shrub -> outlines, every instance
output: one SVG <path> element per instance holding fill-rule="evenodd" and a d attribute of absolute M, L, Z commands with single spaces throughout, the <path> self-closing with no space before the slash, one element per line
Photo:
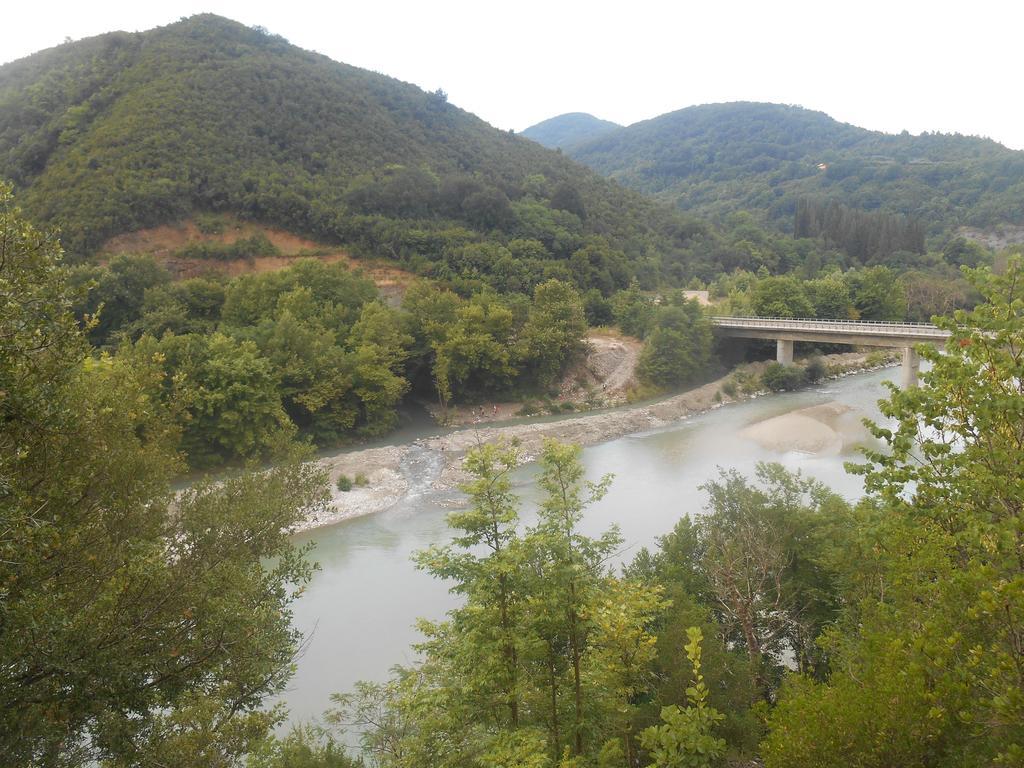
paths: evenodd
<path fill-rule="evenodd" d="M 885 352 L 879 351 L 873 351 L 866 356 L 865 361 L 865 365 L 868 367 L 877 367 L 882 365 L 887 362 L 889 358 Z"/>
<path fill-rule="evenodd" d="M 737 385 L 735 379 L 730 378 L 722 384 L 721 391 L 727 396 L 734 398 L 737 394 Z"/>
<path fill-rule="evenodd" d="M 369 479 L 365 473 L 360 472 L 355 475 L 354 484 L 358 487 L 365 487 L 369 485 Z"/>
<path fill-rule="evenodd" d="M 807 381 L 814 383 L 821 381 L 825 377 L 827 370 L 824 362 L 821 357 L 815 356 L 810 359 L 804 370 Z"/>
<path fill-rule="evenodd" d="M 345 474 L 341 474 L 338 478 L 337 483 L 337 487 L 339 491 L 345 492 L 349 492 L 353 487 L 353 483 L 351 479 Z"/>
<path fill-rule="evenodd" d="M 804 369 L 797 366 L 787 366 L 774 362 L 769 364 L 761 377 L 763 386 L 773 391 L 794 390 L 806 383 L 806 377 Z"/>
<path fill-rule="evenodd" d="M 540 413 L 544 408 L 534 400 L 525 400 L 523 403 L 517 414 L 519 416 L 532 416 Z"/>

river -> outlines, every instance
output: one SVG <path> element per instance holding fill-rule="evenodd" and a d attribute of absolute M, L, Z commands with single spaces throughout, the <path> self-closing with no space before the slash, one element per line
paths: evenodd
<path fill-rule="evenodd" d="M 282 700 L 289 708 L 292 723 L 317 718 L 329 705 L 330 693 L 348 691 L 358 679 L 384 680 L 392 666 L 414 661 L 415 618 L 440 619 L 455 603 L 446 585 L 415 569 L 409 560 L 414 551 L 450 538 L 445 521 L 450 493 L 438 494 L 430 486 L 441 466 L 441 457 L 422 447 L 410 452 L 404 470 L 411 479 L 410 494 L 392 509 L 296 536 L 297 543 L 316 542 L 312 556 L 321 567 L 294 607 L 294 622 L 306 638 L 295 676 Z M 620 438 L 584 449 L 583 458 L 588 477 L 596 480 L 607 472 L 616 475 L 609 494 L 587 512 L 582 528 L 594 535 L 617 523 L 625 540 L 622 558 L 628 561 L 639 548 L 652 545 L 683 515 L 700 515 L 706 499 L 699 486 L 716 475 L 719 467 L 730 467 L 751 475 L 758 461 L 776 461 L 818 479 L 852 501 L 861 493 L 861 478 L 844 472 L 844 462 L 858 459 L 859 453 L 853 445 L 830 455 L 772 452 L 740 434 L 747 426 L 796 410 L 833 402 L 849 407 L 852 415 L 881 419 L 876 402 L 887 394 L 881 381 L 898 379 L 898 368 L 832 380 L 814 389 L 763 397 L 720 408 L 660 429 Z M 535 491 L 532 484 L 535 466 L 524 466 L 514 476 L 523 501 L 523 523 L 532 523 Z"/>

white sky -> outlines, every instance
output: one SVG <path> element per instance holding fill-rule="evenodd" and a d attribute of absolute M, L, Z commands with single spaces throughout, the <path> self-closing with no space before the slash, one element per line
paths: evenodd
<path fill-rule="evenodd" d="M 563 112 L 584 111 L 625 125 L 694 104 L 741 100 L 789 103 L 821 110 L 840 120 L 876 130 L 942 131 L 987 136 L 1016 149 L 1024 149 L 1024 102 L 1022 98 L 1024 4 L 1019 0 L 957 2 L 906 0 L 786 0 L 686 2 L 549 0 L 459 1 L 340 0 L 318 3 L 303 0 L 196 0 L 60 2 L 11 2 L 0 25 L 0 63 L 61 43 L 117 29 L 143 30 L 201 12 L 217 13 L 250 25 L 260 25 L 300 46 L 353 65 L 375 70 L 432 90 L 443 87 L 452 102 L 500 128 L 520 129 Z"/>

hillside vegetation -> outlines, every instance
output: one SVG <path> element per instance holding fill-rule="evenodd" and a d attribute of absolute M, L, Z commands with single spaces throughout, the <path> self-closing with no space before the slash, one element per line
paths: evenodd
<path fill-rule="evenodd" d="M 502 274 L 502 289 L 529 291 L 545 278 L 562 277 L 609 292 L 644 270 L 657 280 L 665 261 L 688 259 L 686 248 L 701 226 L 603 179 L 560 154 L 493 127 L 447 102 L 446 96 L 306 52 L 277 37 L 216 16 L 202 15 L 140 34 L 116 32 L 54 48 L 0 67 L 0 176 L 11 180 L 28 215 L 42 224 L 59 226 L 71 259 L 88 258 L 107 238 L 137 229 L 175 222 L 201 212 L 228 212 L 350 248 L 354 255 L 385 255 L 436 277 L 475 280 L 481 275 Z"/>
<path fill-rule="evenodd" d="M 522 135 L 550 148 L 562 148 L 595 138 L 612 130 L 623 127 L 608 120 L 603 120 L 587 113 L 576 112 L 563 114 L 538 123 L 521 132 Z"/>
<path fill-rule="evenodd" d="M 1024 223 L 1024 152 L 1010 150 L 991 140 L 957 135 L 889 135 L 838 122 L 823 113 L 792 106 L 760 103 L 728 103 L 688 107 L 565 148 L 569 155 L 632 188 L 655 195 L 693 213 L 719 218 L 738 210 L 758 211 L 763 220 L 791 233 L 798 200 L 803 197 L 826 198 L 863 210 L 903 214 L 919 218 L 941 247 L 944 237 L 962 225 L 991 229 L 1005 223 Z"/>

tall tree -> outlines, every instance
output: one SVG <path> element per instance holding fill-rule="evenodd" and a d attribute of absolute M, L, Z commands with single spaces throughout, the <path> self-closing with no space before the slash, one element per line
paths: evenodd
<path fill-rule="evenodd" d="M 863 470 L 869 500 L 860 511 L 864 524 L 846 563 L 847 607 L 836 631 L 827 636 L 833 672 L 826 685 L 794 679 L 774 716 L 764 752 L 770 766 L 799 764 L 812 766 L 920 764 L 970 766 L 1019 765 L 1024 758 L 1024 649 L 1021 642 L 1024 611 L 1024 479 L 1019 469 L 1024 442 L 1024 273 L 1015 259 L 1004 276 L 993 276 L 984 269 L 970 274 L 986 301 L 974 309 L 937 322 L 952 333 L 943 351 L 921 349 L 932 368 L 923 374 L 921 388 L 894 390 L 880 408 L 890 423 L 872 428 L 887 450 L 871 450 Z"/>
<path fill-rule="evenodd" d="M 567 365 L 582 354 L 585 348 L 585 336 L 587 324 L 582 301 L 579 294 L 571 285 L 555 280 L 550 280 L 537 286 L 526 322 L 519 335 L 520 355 L 524 365 L 540 385 L 546 387 L 554 383 Z"/>
<path fill-rule="evenodd" d="M 677 387 L 694 382 L 707 372 L 712 359 L 712 331 L 710 322 L 696 301 L 685 301 L 680 304 L 663 308 L 657 313 L 653 329 L 647 339 L 639 361 L 638 374 L 642 381 L 661 387 Z"/>
<path fill-rule="evenodd" d="M 591 610 L 609 559 L 622 542 L 616 528 L 595 539 L 583 535 L 579 528 L 584 510 L 605 496 L 612 477 L 606 476 L 596 483 L 584 480 L 584 470 L 579 459 L 581 447 L 547 440 L 541 456 L 541 473 L 538 482 L 545 495 L 539 510 L 539 522 L 530 534 L 533 546 L 543 553 L 540 593 L 548 626 L 544 634 L 564 638 L 572 691 L 570 726 L 572 753 L 581 756 L 585 751 L 585 734 L 588 715 L 583 678 L 584 656 L 594 627 Z M 552 697 L 558 696 L 553 682 Z"/>
<path fill-rule="evenodd" d="M 286 534 L 305 511 L 325 503 L 321 472 L 293 455 L 260 474 L 241 473 L 215 484 L 202 482 L 174 497 L 169 483 L 183 467 L 175 451 L 177 430 L 153 393 L 160 384 L 160 370 L 128 359 L 93 358 L 75 323 L 57 241 L 33 229 L 13 205 L 8 192 L 0 189 L 0 750 L 7 765 L 72 766 L 107 761 L 112 765 L 160 765 L 172 760 L 213 765 L 229 763 L 283 718 L 279 711 L 261 709 L 264 697 L 283 690 L 298 637 L 289 624 L 289 604 L 311 568 Z"/>
<path fill-rule="evenodd" d="M 476 680 L 475 687 L 482 690 L 481 713 L 490 712 L 494 703 L 499 702 L 508 710 L 499 722 L 514 730 L 520 726 L 521 668 L 521 646 L 523 642 L 523 601 L 527 595 L 522 580 L 522 545 L 516 531 L 518 499 L 512 492 L 510 473 L 519 463 L 516 449 L 487 444 L 467 454 L 465 466 L 472 478 L 462 489 L 470 496 L 471 506 L 468 510 L 449 514 L 449 526 L 460 532 L 451 545 L 427 549 L 417 554 L 417 565 L 438 577 L 455 581 L 452 591 L 466 596 L 468 607 L 449 614 L 456 631 L 473 641 L 464 650 L 465 671 Z"/>

